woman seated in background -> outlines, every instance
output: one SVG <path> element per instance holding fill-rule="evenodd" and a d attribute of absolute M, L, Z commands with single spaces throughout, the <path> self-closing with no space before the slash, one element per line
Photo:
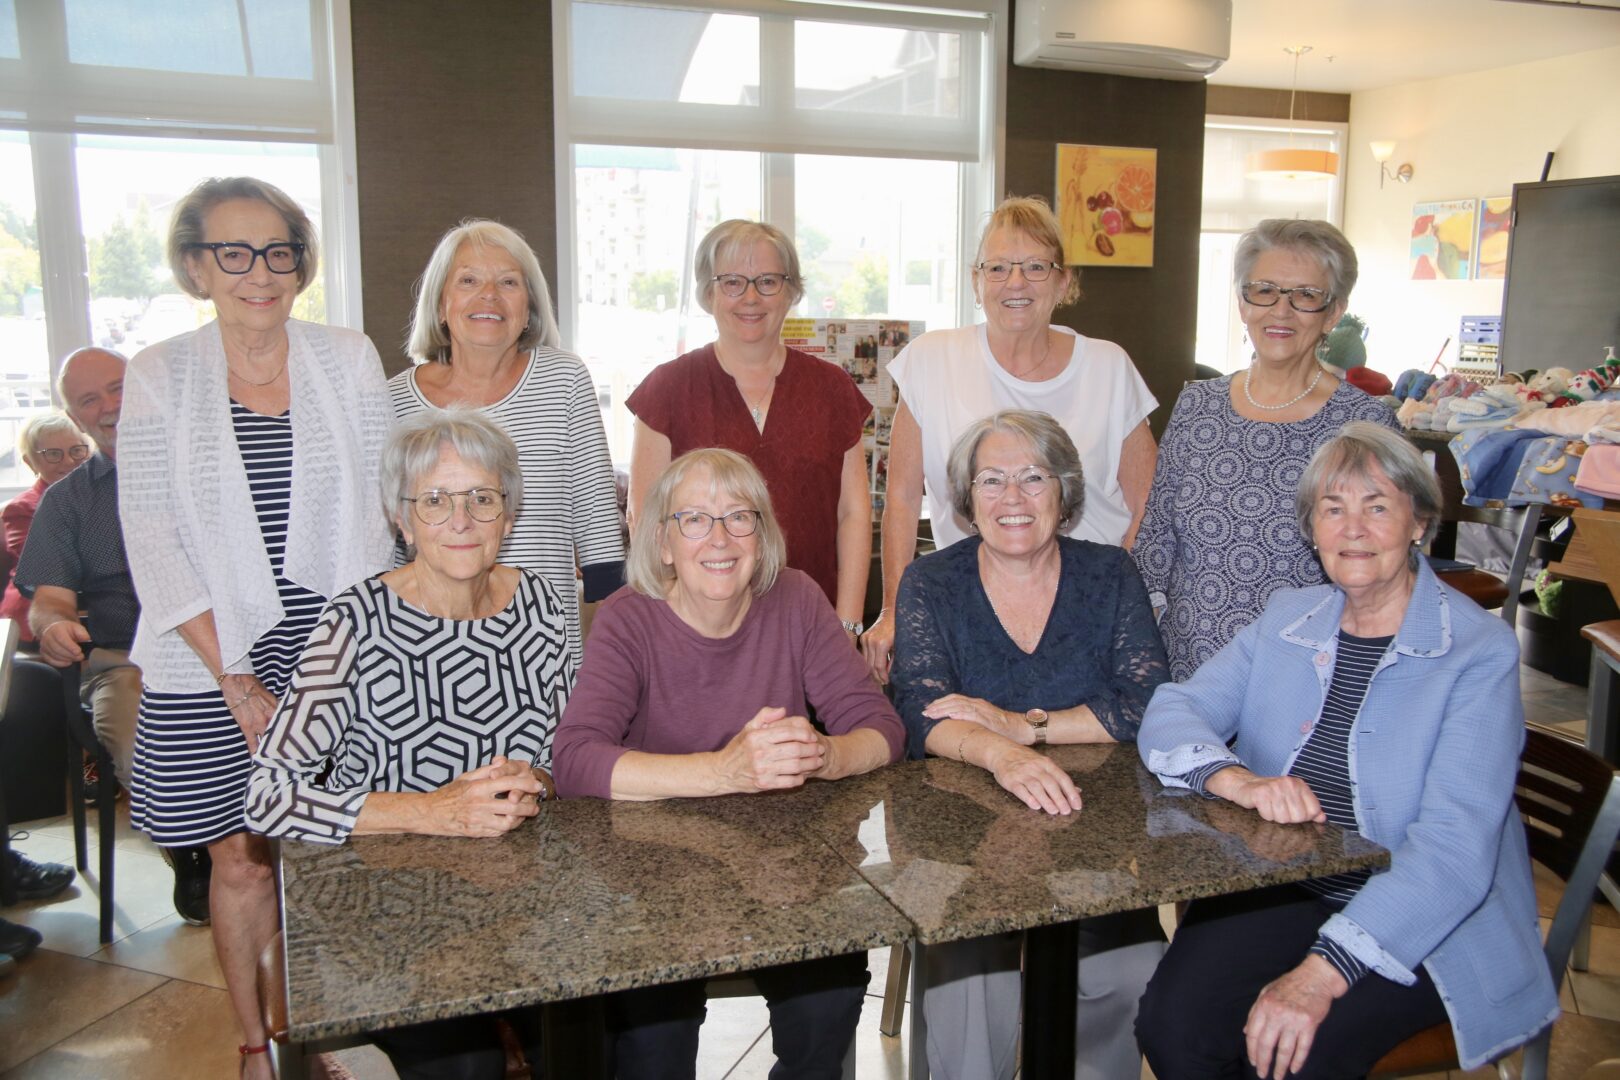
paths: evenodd
<path fill-rule="evenodd" d="M 515 444 L 491 421 L 469 408 L 421 413 L 395 429 L 381 464 L 385 508 L 414 555 L 409 563 L 343 591 L 327 607 L 293 671 L 291 685 L 261 742 L 249 784 L 245 821 L 257 832 L 323 843 L 343 843 L 351 834 L 394 833 L 497 837 L 535 815 L 547 790 L 551 737 L 568 692 L 567 608 L 543 576 L 496 562 L 522 500 L 522 479 Z M 504 1055 L 492 1016 L 438 1021 L 373 1034 L 403 1077 L 503 1077 Z M 525 1040 L 531 1062 L 539 1062 L 539 1012 L 535 1009 L 506 1014 Z"/>
<path fill-rule="evenodd" d="M 1279 823 L 1332 821 L 1392 850 L 1391 866 L 1192 903 L 1142 1002 L 1137 1031 L 1156 1076 L 1188 1078 L 1237 1076 L 1246 1058 L 1260 1076 L 1360 1077 L 1388 1050 L 1419 1030 L 1450 1020 L 1464 1070 L 1476 1067 L 1533 1036 L 1557 1016 L 1558 1004 L 1541 948 L 1526 842 L 1513 797 L 1524 733 L 1516 639 L 1511 629 L 1438 580 L 1418 551 L 1437 526 L 1442 497 L 1432 472 L 1410 443 L 1378 424 L 1354 423 L 1316 452 L 1300 480 L 1295 506 L 1299 530 L 1313 542 L 1330 584 L 1276 592 L 1261 615 L 1184 683 L 1160 687 L 1137 736 L 1142 759 L 1166 784 L 1233 801 Z"/>
<path fill-rule="evenodd" d="M 638 800 L 758 792 L 864 773 L 901 757 L 904 728 L 839 625 L 839 618 L 814 580 L 785 566 L 785 544 L 762 476 L 747 459 L 729 450 L 696 450 L 674 460 L 649 491 L 634 524 L 627 568 L 628 584 L 598 609 L 577 686 L 556 737 L 554 756 L 559 795 Z M 773 1045 L 783 1076 L 836 1076 L 857 1024 L 868 979 L 863 952 L 751 972 L 770 1007 Z M 608 1006 L 620 1078 L 693 1076 L 704 1009 L 704 982 L 694 981 L 619 993 Z M 821 731 L 805 718 L 813 707 Z"/>
<path fill-rule="evenodd" d="M 778 504 L 787 551 L 785 564 L 808 574 L 834 606 L 852 645 L 861 631 L 871 547 L 871 505 L 861 428 L 873 409 L 841 367 L 782 344 L 781 331 L 785 317 L 805 292 L 798 255 L 790 239 L 772 225 L 735 219 L 718 223 L 699 243 L 694 264 L 698 303 L 715 317 L 718 340 L 659 366 L 632 392 L 626 404 L 636 418 L 630 480 L 631 518 L 672 458 L 697 448 L 718 447 L 742 453 L 758 468 Z"/>
<path fill-rule="evenodd" d="M 1154 689 L 1167 678 L 1165 657 L 1145 591 L 1130 556 L 1123 549 L 1061 535 L 1082 511 L 1084 488 L 1079 452 L 1061 424 L 1044 413 L 1008 409 L 971 424 L 957 441 L 947 465 L 953 508 L 978 534 L 916 561 L 905 572 L 898 599 L 893 682 L 912 758 L 933 754 L 978 765 L 1031 808 L 1065 816 L 1081 809 L 1081 793 L 1067 773 L 1031 745 L 1131 741 Z M 1021 933 L 928 948 L 925 999 L 930 1073 L 941 1078 L 1010 1078 L 1017 1066 Z M 1135 1080 L 1142 1066 L 1131 1028 L 1138 1000 L 1160 957 L 1164 938 L 1154 909 L 1083 921 L 1076 1039 L 1077 1077 Z"/>
<path fill-rule="evenodd" d="M 602 599 L 621 585 L 623 552 L 612 467 L 594 381 L 578 356 L 562 350 L 548 289 L 535 253 L 519 233 L 497 222 L 472 218 L 444 233 L 422 274 L 407 348 L 416 365 L 395 375 L 387 384 L 396 417 L 402 420 L 429 409 L 460 405 L 478 408 L 516 442 L 525 488 L 525 513 L 509 518 L 509 533 L 500 551 L 504 563 L 544 575 L 565 605 L 572 665 L 581 657 L 580 594 L 587 603 Z"/>
<path fill-rule="evenodd" d="M 888 679 L 894 635 L 893 610 L 903 572 L 915 555 L 919 516 L 926 492 L 935 544 L 941 549 L 967 536 L 967 520 L 958 519 L 947 473 L 950 453 L 969 424 L 999 409 L 1039 410 L 1055 418 L 1075 444 L 1084 468 L 1086 514 L 1067 523 L 1061 531 L 1076 538 L 1131 547 L 1146 503 L 1157 450 L 1146 419 L 1158 404 L 1125 351 L 1113 342 L 1086 337 L 1053 322 L 1056 309 L 1080 298 L 1079 271 L 1065 265 L 1061 227 L 1049 206 L 1040 198 L 1016 197 L 1005 199 L 985 221 L 972 274 L 973 295 L 985 314 L 984 324 L 930 332 L 913 341 L 889 366 L 901 398 L 893 422 L 882 536 L 884 611 L 861 643 L 876 676 Z"/>
<path fill-rule="evenodd" d="M 1133 552 L 1155 606 L 1165 606 L 1160 623 L 1173 679 L 1184 680 L 1261 613 L 1274 590 L 1320 584 L 1322 572 L 1293 516 L 1298 479 L 1314 451 L 1350 421 L 1373 421 L 1398 429 L 1391 409 L 1326 372 L 1317 359 L 1317 347 L 1344 313 L 1359 271 L 1355 251 L 1337 227 L 1322 221 L 1271 218 L 1242 235 L 1234 256 L 1235 290 L 1254 358 L 1244 372 L 1184 386 L 1163 436 L 1146 511 Z"/>
<path fill-rule="evenodd" d="M 4 592 L 0 602 L 0 618 L 11 618 L 19 624 L 20 640 L 31 652 L 35 647 L 33 635 L 28 625 L 29 599 L 21 595 L 10 579 L 20 556 L 41 497 L 47 488 L 70 473 L 91 455 L 92 443 L 68 416 L 57 410 L 48 410 L 30 418 L 19 428 L 17 446 L 18 456 L 37 477 L 35 483 L 0 507 L 0 523 L 4 532 L 4 549 L 0 556 L 0 579 Z"/>

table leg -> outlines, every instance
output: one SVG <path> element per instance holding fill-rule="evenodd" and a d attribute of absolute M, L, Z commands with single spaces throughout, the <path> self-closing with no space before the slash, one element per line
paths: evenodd
<path fill-rule="evenodd" d="M 602 997 L 593 997 L 545 1004 L 542 1008 L 542 1039 L 546 1080 L 608 1080 L 607 1049 Z"/>
<path fill-rule="evenodd" d="M 1593 645 L 1589 684 L 1589 701 L 1586 746 L 1610 764 L 1620 764 L 1620 702 L 1616 694 L 1616 684 L 1620 677 L 1602 649 Z"/>
<path fill-rule="evenodd" d="M 1079 934 L 1077 924 L 1071 921 L 1027 930 L 1024 959 L 1021 1080 L 1073 1080 L 1075 1059 L 1075 1012 L 1078 990 L 1078 962 Z"/>
<path fill-rule="evenodd" d="M 911 988 L 909 1054 L 909 1080 L 929 1080 L 929 1071 L 927 1057 L 927 1027 L 926 1016 L 923 1006 L 924 1001 L 926 964 L 925 957 L 925 945 L 915 940 L 910 946 L 910 984 Z"/>

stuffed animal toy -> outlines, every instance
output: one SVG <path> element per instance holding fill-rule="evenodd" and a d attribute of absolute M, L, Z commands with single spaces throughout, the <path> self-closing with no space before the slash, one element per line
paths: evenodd
<path fill-rule="evenodd" d="M 1550 405 L 1565 393 L 1573 373 L 1568 369 L 1554 367 L 1537 374 L 1528 384 L 1522 396 L 1527 400 L 1546 402 Z"/>

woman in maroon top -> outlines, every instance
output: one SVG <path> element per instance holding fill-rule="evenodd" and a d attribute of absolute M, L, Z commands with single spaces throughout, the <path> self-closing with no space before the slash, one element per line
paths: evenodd
<path fill-rule="evenodd" d="M 717 319 L 718 341 L 657 367 L 626 401 L 636 419 L 630 481 L 631 516 L 673 458 L 699 447 L 723 447 L 745 455 L 759 468 L 776 500 L 787 545 L 787 564 L 808 574 L 833 604 L 852 644 L 860 632 L 871 550 L 871 509 L 861 427 L 872 408 L 842 368 L 785 346 L 779 339 L 784 318 L 804 294 L 798 256 L 790 239 L 771 225 L 733 219 L 717 224 L 699 244 L 695 264 L 699 303 Z"/>
<path fill-rule="evenodd" d="M 0 508 L 0 524 L 3 528 L 4 547 L 0 554 L 0 585 L 5 589 L 0 604 L 0 618 L 11 618 L 19 623 L 21 641 L 28 645 L 35 641 L 28 625 L 29 599 L 22 596 L 10 579 L 19 559 L 41 497 L 47 487 L 66 476 L 89 457 L 92 450 L 91 442 L 64 413 L 52 410 L 36 415 L 21 426 L 18 439 L 18 455 L 38 477 L 35 484 L 19 494 Z"/>
<path fill-rule="evenodd" d="M 626 568 L 629 584 L 604 601 L 593 621 L 578 681 L 553 740 L 553 773 L 559 795 L 639 800 L 761 792 L 864 773 L 899 759 L 905 741 L 900 719 L 844 636 L 826 599 L 804 573 L 784 567 L 784 543 L 761 475 L 746 459 L 731 451 L 707 448 L 678 457 L 655 484 L 634 527 Z M 858 1022 L 868 977 L 864 952 L 761 969 L 750 973 L 769 1004 L 778 1070 L 772 1076 L 837 1076 Z M 702 979 L 618 993 L 608 1006 L 619 1078 L 693 1076 L 706 995 Z M 805 718 L 812 705 L 825 735 Z"/>

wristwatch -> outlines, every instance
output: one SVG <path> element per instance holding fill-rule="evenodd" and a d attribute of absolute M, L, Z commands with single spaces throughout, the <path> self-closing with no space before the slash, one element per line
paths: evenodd
<path fill-rule="evenodd" d="M 1025 714 L 1026 722 L 1032 727 L 1034 744 L 1039 745 L 1046 743 L 1049 717 L 1047 711 L 1037 708 L 1028 710 Z"/>
<path fill-rule="evenodd" d="M 864 626 L 862 622 L 858 621 L 851 622 L 846 620 L 840 619 L 841 624 L 844 630 L 858 637 L 864 632 Z"/>

